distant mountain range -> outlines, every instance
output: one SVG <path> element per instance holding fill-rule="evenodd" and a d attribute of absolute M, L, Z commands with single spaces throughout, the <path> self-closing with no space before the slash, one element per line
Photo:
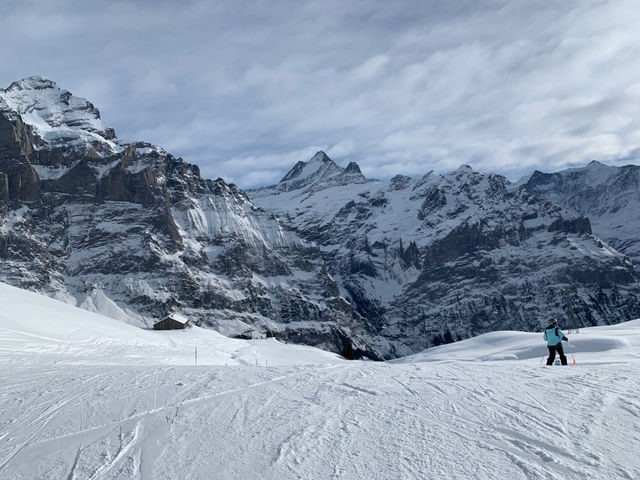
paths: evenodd
<path fill-rule="evenodd" d="M 620 252 L 630 257 L 636 265 L 640 265 L 640 167 L 635 165 L 616 167 L 608 166 L 593 160 L 586 168 L 576 168 L 550 174 L 536 171 L 528 178 L 520 182 L 523 189 L 536 196 L 550 201 L 588 217 L 595 235 L 604 240 Z"/>
<path fill-rule="evenodd" d="M 594 162 L 586 167 L 550 174 L 536 172 L 514 185 L 500 175 L 480 173 L 465 165 L 445 176 L 431 172 L 417 179 L 399 175 L 386 182 L 366 178 L 354 162 L 342 168 L 321 151 L 307 162 L 298 162 L 278 184 L 246 192 L 222 180 L 201 179 L 198 168 L 150 143 L 122 141 L 101 122 L 99 111 L 88 101 L 74 96 L 44 77 L 28 77 L 0 91 L 0 280 L 146 327 L 160 316 L 176 310 L 229 336 L 271 335 L 352 355 L 381 359 L 417 352 L 425 347 L 498 329 L 536 330 L 553 314 L 569 327 L 615 323 L 640 316 L 640 186 L 640 166 L 610 167 Z"/>

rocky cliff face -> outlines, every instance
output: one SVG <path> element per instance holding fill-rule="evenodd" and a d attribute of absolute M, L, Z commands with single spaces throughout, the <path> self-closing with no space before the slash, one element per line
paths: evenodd
<path fill-rule="evenodd" d="M 635 265 L 640 265 L 640 166 L 630 165 L 619 167 L 613 167 L 594 161 L 586 167 L 571 169 L 549 174 L 536 171 L 529 177 L 520 182 L 521 188 L 540 198 L 546 199 L 589 218 L 595 235 L 601 238 L 631 259 Z"/>
<path fill-rule="evenodd" d="M 593 188 L 572 203 L 552 189 L 569 190 L 568 179 L 552 180 L 537 172 L 525 186 L 513 185 L 501 176 L 479 173 L 466 166 L 444 176 L 431 172 L 417 179 L 399 175 L 384 183 L 365 178 L 355 162 L 341 168 L 322 152 L 297 165 L 276 185 L 245 193 L 226 181 L 202 179 L 198 168 L 147 142 L 124 142 L 102 123 L 97 108 L 42 77 L 30 77 L 0 92 L 0 279 L 24 288 L 41 291 L 91 310 L 146 326 L 174 309 L 200 323 L 230 335 L 254 336 L 268 334 L 337 351 L 353 350 L 355 354 L 383 359 L 415 352 L 425 347 L 498 329 L 537 329 L 553 314 L 569 327 L 622 321 L 640 316 L 638 273 L 631 260 L 634 249 L 624 231 L 599 221 L 633 205 L 633 177 L 612 175 L 601 185 L 620 185 L 613 204 L 598 217 L 593 209 L 577 208 L 590 198 L 595 207 L 609 191 L 580 178 L 571 179 L 570 187 L 577 193 L 585 182 Z"/>
<path fill-rule="evenodd" d="M 0 91 L 0 259 L 0 278 L 15 285 L 44 292 L 92 310 L 147 326 L 167 312 L 178 310 L 197 322 L 217 329 L 226 334 L 248 336 L 271 334 L 281 338 L 320 346 L 337 351 L 351 345 L 359 353 L 377 357 L 370 326 L 339 293 L 338 285 L 330 276 L 318 247 L 286 229 L 274 216 L 254 206 L 240 189 L 221 180 L 202 180 L 198 168 L 151 144 L 119 141 L 112 129 L 105 127 L 95 106 L 70 94 L 43 77 L 31 77 Z"/>
<path fill-rule="evenodd" d="M 443 176 L 431 172 L 419 179 L 397 176 L 387 182 L 358 182 L 340 185 L 315 182 L 311 185 L 300 182 L 294 189 L 275 186 L 247 192 L 254 203 L 279 215 L 283 222 L 305 238 L 320 245 L 331 274 L 337 280 L 342 292 L 391 344 L 390 356 L 401 355 L 436 344 L 499 329 L 536 330 L 551 316 L 559 316 L 568 327 L 624 321 L 640 315 L 638 272 L 628 258 L 594 235 L 588 218 L 572 210 L 567 210 L 514 185 L 499 175 L 483 174 L 463 165 L 456 171 Z M 287 182 L 295 171 L 310 170 L 310 163 L 296 166 L 282 181 Z"/>

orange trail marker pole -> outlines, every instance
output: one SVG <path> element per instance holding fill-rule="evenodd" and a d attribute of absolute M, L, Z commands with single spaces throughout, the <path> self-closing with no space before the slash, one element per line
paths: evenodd
<path fill-rule="evenodd" d="M 573 360 L 572 365 L 573 366 L 577 365 L 576 364 L 576 362 L 573 352 L 573 347 L 574 346 L 570 345 L 571 355 Z"/>

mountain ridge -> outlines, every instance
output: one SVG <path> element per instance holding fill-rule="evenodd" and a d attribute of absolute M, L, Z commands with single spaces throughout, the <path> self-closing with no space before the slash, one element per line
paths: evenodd
<path fill-rule="evenodd" d="M 355 185 L 326 185 L 311 192 L 305 186 L 285 191 L 274 188 L 247 191 L 253 202 L 274 213 L 301 236 L 320 245 L 332 275 L 338 280 L 344 295 L 357 306 L 359 312 L 374 322 L 387 338 L 397 341 L 394 347 L 406 354 L 402 345 L 409 337 L 412 350 L 429 346 L 431 341 L 443 342 L 475 335 L 483 328 L 505 328 L 516 325 L 526 330 L 536 329 L 549 316 L 574 316 L 568 323 L 579 325 L 610 322 L 617 314 L 622 319 L 632 316 L 638 307 L 630 292 L 636 289 L 637 271 L 626 257 L 593 236 L 591 224 L 587 217 L 574 209 L 561 207 L 535 196 L 500 175 L 477 172 L 467 165 L 443 175 L 430 172 L 419 179 L 398 175 L 387 181 Z M 604 311 L 594 298 L 604 298 L 602 289 L 614 291 L 619 282 L 626 286 L 630 310 L 616 314 L 618 293 L 611 293 Z M 551 294 L 546 283 L 554 278 Z M 547 255 L 541 257 L 538 251 L 556 252 Z M 602 282 L 596 280 L 599 269 Z"/>
<path fill-rule="evenodd" d="M 593 160 L 586 167 L 569 169 L 547 174 L 536 172 L 525 182 L 520 183 L 522 188 L 539 197 L 546 199 L 589 217 L 597 235 L 634 260 L 640 266 L 640 165 L 626 165 L 619 167 L 609 166 Z"/>
<path fill-rule="evenodd" d="M 594 235 L 589 217 L 574 209 L 556 204 L 499 175 L 479 173 L 466 164 L 443 176 L 432 171 L 419 178 L 398 175 L 385 182 L 366 178 L 355 162 L 339 168 L 322 150 L 306 162 L 298 162 L 277 184 L 246 192 L 222 179 L 203 179 L 198 168 L 150 143 L 122 141 L 100 121 L 98 110 L 85 99 L 77 99 L 47 79 L 33 77 L 0 93 L 0 278 L 12 284 L 36 290 L 143 326 L 174 309 L 227 335 L 248 337 L 266 335 L 376 359 L 398 357 L 437 344 L 509 327 L 535 331 L 548 316 L 567 316 L 576 327 L 617 322 L 640 316 L 638 270 L 628 258 Z"/>
<path fill-rule="evenodd" d="M 332 185 L 339 185 L 358 184 L 376 182 L 378 180 L 371 179 L 367 179 L 362 173 L 357 163 L 351 162 L 344 168 L 339 166 L 323 151 L 319 151 L 307 162 L 301 161 L 297 162 L 282 178 L 277 184 L 256 189 L 253 191 L 259 191 L 265 193 L 276 191 L 291 191 L 303 189 L 305 192 L 310 193 L 320 190 Z"/>
<path fill-rule="evenodd" d="M 105 309 L 114 317 L 147 326 L 155 319 L 177 308 L 195 321 L 232 336 L 270 335 L 340 351 L 347 346 L 376 359 L 375 350 L 360 332 L 367 332 L 367 324 L 337 292 L 337 288 L 325 268 L 317 248 L 285 229 L 276 218 L 254 206 L 242 190 L 222 180 L 202 179 L 198 168 L 147 142 L 123 142 L 114 136 L 107 141 L 96 132 L 103 131 L 98 111 L 89 102 L 68 95 L 53 82 L 38 77 L 15 83 L 12 88 L 0 92 L 0 99 L 10 90 L 13 97 L 4 101 L 0 116 L 0 183 L 2 219 L 0 241 L 0 277 L 12 284 L 44 292 L 90 309 Z"/>

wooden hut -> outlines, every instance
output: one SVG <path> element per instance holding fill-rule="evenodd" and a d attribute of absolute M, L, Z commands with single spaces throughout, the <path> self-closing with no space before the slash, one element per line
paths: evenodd
<path fill-rule="evenodd" d="M 179 314 L 173 313 L 162 320 L 156 323 L 153 328 L 156 330 L 165 330 L 184 329 L 190 326 L 189 320 Z"/>

